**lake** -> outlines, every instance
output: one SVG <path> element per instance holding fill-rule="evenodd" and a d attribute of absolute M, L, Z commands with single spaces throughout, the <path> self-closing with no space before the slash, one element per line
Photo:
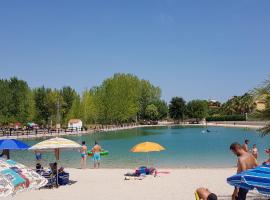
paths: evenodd
<path fill-rule="evenodd" d="M 130 152 L 131 148 L 138 143 L 146 141 L 157 142 L 166 148 L 166 151 L 150 153 L 150 163 L 154 166 L 162 168 L 181 168 L 188 167 L 192 168 L 211 167 L 230 167 L 235 166 L 236 158 L 230 151 L 229 147 L 232 142 L 238 142 L 242 144 L 245 138 L 250 139 L 250 149 L 253 144 L 257 144 L 259 151 L 259 161 L 261 162 L 268 157 L 263 150 L 270 147 L 270 136 L 260 137 L 259 133 L 254 130 L 249 130 L 237 128 L 209 127 L 210 132 L 206 133 L 204 127 L 186 127 L 176 126 L 172 127 L 157 127 L 139 128 L 127 130 L 100 133 L 88 134 L 80 136 L 68 136 L 64 137 L 80 143 L 85 140 L 89 149 L 97 140 L 103 148 L 109 151 L 110 155 L 102 157 L 102 167 L 109 168 L 133 168 L 147 164 L 147 156 L 143 153 L 134 153 Z M 61 156 L 61 164 L 66 167 L 79 167 L 80 155 L 79 151 L 62 151 Z M 35 158 L 33 152 L 27 151 L 15 151 L 11 153 L 11 158 L 27 165 L 33 166 L 35 162 Z M 48 163 L 54 161 L 54 154 L 49 152 L 43 154 L 43 163 Z M 28 139 L 24 141 L 30 145 L 32 145 L 43 140 L 41 137 L 37 139 Z M 89 157 L 87 162 L 89 167 L 93 164 L 91 157 Z"/>

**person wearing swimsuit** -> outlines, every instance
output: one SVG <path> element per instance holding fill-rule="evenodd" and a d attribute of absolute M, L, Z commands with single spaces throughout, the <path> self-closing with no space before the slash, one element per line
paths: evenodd
<path fill-rule="evenodd" d="M 216 200 L 218 199 L 216 194 L 215 194 L 211 192 L 206 188 L 198 188 L 195 193 L 195 196 L 196 200 Z"/>
<path fill-rule="evenodd" d="M 84 169 L 86 168 L 86 164 L 87 154 L 87 146 L 85 145 L 85 141 L 83 141 L 82 144 L 81 151 L 80 149 L 81 157 L 81 168 Z"/>
<path fill-rule="evenodd" d="M 94 168 L 99 168 L 100 166 L 100 160 L 101 158 L 100 153 L 102 150 L 101 146 L 96 142 L 95 143 L 95 144 L 93 148 L 92 147 L 93 158 L 94 164 Z"/>

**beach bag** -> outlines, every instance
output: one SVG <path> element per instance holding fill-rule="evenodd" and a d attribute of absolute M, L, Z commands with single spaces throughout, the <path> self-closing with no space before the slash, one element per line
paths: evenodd
<path fill-rule="evenodd" d="M 58 184 L 61 185 L 67 185 L 69 182 L 69 173 L 61 172 L 63 173 L 59 173 L 58 176 Z"/>
<path fill-rule="evenodd" d="M 149 175 L 150 173 L 150 171 L 147 167 L 143 166 L 141 167 L 139 167 L 136 171 L 135 173 L 138 175 L 143 175 L 141 174 Z"/>

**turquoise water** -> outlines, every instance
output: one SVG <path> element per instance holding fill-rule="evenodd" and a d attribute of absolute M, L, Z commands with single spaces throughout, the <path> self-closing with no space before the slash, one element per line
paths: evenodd
<path fill-rule="evenodd" d="M 102 162 L 102 166 L 106 168 L 133 168 L 140 165 L 145 165 L 147 161 L 147 154 L 139 153 L 134 153 L 130 152 L 131 148 L 138 143 L 146 141 L 150 141 L 159 143 L 167 149 L 161 152 L 150 153 L 150 163 L 157 167 L 161 167 L 165 168 L 169 167 L 173 168 L 194 167 L 230 167 L 235 166 L 236 157 L 230 152 L 229 147 L 231 143 L 236 141 L 242 143 L 246 137 L 251 141 L 251 145 L 256 143 L 259 149 L 260 156 L 259 160 L 261 161 L 267 158 L 263 150 L 270 147 L 270 136 L 262 137 L 255 131 L 235 128 L 210 127 L 211 133 L 202 133 L 204 127 L 178 127 L 162 127 L 140 128 L 135 129 L 103 133 L 88 134 L 81 136 L 67 136 L 66 138 L 73 140 L 79 143 L 85 140 L 88 147 L 92 146 L 96 139 L 101 144 L 103 148 L 109 151 L 111 155 L 103 157 Z M 63 166 L 68 167 L 79 167 L 80 155 L 78 151 L 63 151 L 61 154 L 61 161 Z M 33 165 L 35 162 L 33 153 L 28 151 L 18 152 L 11 153 L 12 158 L 27 165 Z M 54 161 L 54 157 L 53 153 L 43 153 L 44 162 Z M 24 141 L 30 145 L 32 145 L 43 140 L 43 139 L 29 139 Z M 88 156 L 88 166 L 92 167 L 92 160 Z"/>

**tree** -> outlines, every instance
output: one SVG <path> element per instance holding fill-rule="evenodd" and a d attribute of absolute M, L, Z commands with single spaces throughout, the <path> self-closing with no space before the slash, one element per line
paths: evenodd
<path fill-rule="evenodd" d="M 225 103 L 222 105 L 221 109 L 225 115 L 226 114 L 231 115 L 236 114 L 240 114 L 242 115 L 246 113 L 250 113 L 253 112 L 256 106 L 253 95 L 252 95 L 248 93 L 243 94 L 245 95 L 239 96 L 235 96 L 230 99 Z"/>
<path fill-rule="evenodd" d="M 134 121 L 139 110 L 139 106 L 140 86 L 139 87 L 140 80 L 136 76 L 129 74 L 116 74 L 112 77 L 107 79 L 103 82 L 101 86 L 97 87 L 94 99 L 97 105 L 99 112 L 99 116 L 98 118 L 100 123 L 104 124 L 113 124 L 111 123 L 117 124 L 127 122 Z"/>
<path fill-rule="evenodd" d="M 60 90 L 61 99 L 62 101 L 61 106 L 61 110 L 62 122 L 67 123 L 67 116 L 71 109 L 75 99 L 76 99 L 77 95 L 78 95 L 75 90 L 68 86 L 64 87 Z"/>
<path fill-rule="evenodd" d="M 96 88 L 92 88 L 91 90 L 85 90 L 83 93 L 81 100 L 81 108 L 80 110 L 82 119 L 84 123 L 88 124 L 95 123 L 93 124 L 97 123 L 98 119 L 98 108 L 97 110 L 98 103 L 96 93 Z"/>
<path fill-rule="evenodd" d="M 168 114 L 168 108 L 167 103 L 163 100 L 157 100 L 151 103 L 153 104 L 157 107 L 158 113 L 158 120 L 161 120 L 167 118 Z"/>
<path fill-rule="evenodd" d="M 159 115 L 157 107 L 153 104 L 151 104 L 147 106 L 145 112 L 147 119 L 155 121 L 156 120 L 157 120 Z"/>
<path fill-rule="evenodd" d="M 160 88 L 153 85 L 148 81 L 146 80 L 140 80 L 138 84 L 139 90 L 140 88 L 139 101 L 139 111 L 138 115 L 140 119 L 145 119 L 146 117 L 145 110 L 146 112 L 146 107 L 153 102 L 160 100 L 161 92 Z"/>
<path fill-rule="evenodd" d="M 264 96 L 266 107 L 265 105 L 265 110 L 259 111 L 257 111 L 257 114 L 260 119 L 265 120 L 270 120 L 270 79 L 267 79 L 262 86 L 253 90 L 255 96 L 258 97 Z M 269 135 L 270 133 L 270 124 L 269 122 L 266 126 L 259 130 L 261 131 L 263 136 L 265 135 Z"/>
<path fill-rule="evenodd" d="M 71 108 L 67 116 L 67 119 L 73 119 L 71 118 L 80 119 L 82 116 L 81 109 L 81 105 L 80 96 L 78 95 L 76 95 L 73 101 L 72 107 Z"/>
<path fill-rule="evenodd" d="M 17 79 L 18 78 L 14 77 L 9 80 L 0 80 L 0 88 L 1 92 L 0 103 L 0 123 L 5 124 L 13 123 L 16 122 L 20 122 L 25 123 L 29 117 L 30 116 L 31 100 L 30 89 L 25 81 Z"/>
<path fill-rule="evenodd" d="M 169 113 L 170 117 L 179 123 L 179 120 L 183 120 L 184 119 L 184 115 L 186 107 L 186 104 L 183 98 L 179 97 L 173 97 L 171 101 L 170 100 L 169 109 Z"/>
<path fill-rule="evenodd" d="M 194 118 L 198 121 L 206 117 L 207 117 L 208 113 L 208 102 L 204 100 L 193 100 L 189 102 L 188 101 L 187 108 L 187 113 L 189 118 Z"/>

